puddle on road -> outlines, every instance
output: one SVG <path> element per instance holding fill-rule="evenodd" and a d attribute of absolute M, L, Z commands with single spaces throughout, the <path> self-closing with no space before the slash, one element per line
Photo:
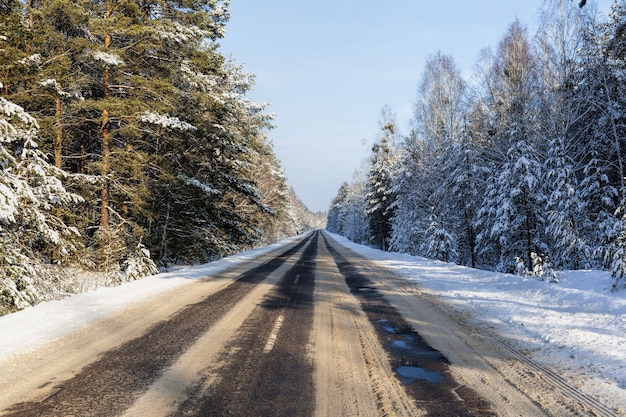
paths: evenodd
<path fill-rule="evenodd" d="M 446 377 L 442 373 L 428 370 L 422 366 L 447 361 L 438 350 L 433 349 L 409 328 L 399 329 L 390 325 L 390 320 L 383 318 L 376 321 L 386 334 L 386 340 L 392 350 L 396 352 L 395 355 L 399 355 L 402 365 L 394 368 L 394 371 L 402 383 L 407 386 L 419 381 L 425 381 L 429 383 L 438 383 L 444 381 Z"/>
<path fill-rule="evenodd" d="M 394 340 L 393 342 L 392 340 L 392 345 L 394 348 L 405 349 L 409 349 L 409 346 L 408 346 L 406 341 L 402 340 Z"/>
<path fill-rule="evenodd" d="M 437 383 L 441 382 L 445 380 L 445 376 L 437 372 L 428 371 L 423 368 L 412 366 L 401 366 L 394 369 L 399 376 L 401 380 L 404 385 L 409 385 L 418 380 L 425 380 L 431 383 Z"/>
<path fill-rule="evenodd" d="M 385 325 L 382 326 L 382 327 L 387 333 L 394 334 L 396 333 L 396 329 L 391 326 Z"/>
<path fill-rule="evenodd" d="M 460 392 L 458 383 L 450 373 L 448 359 L 441 353 L 429 345 L 424 338 L 411 327 L 394 306 L 390 304 L 370 278 L 368 269 L 367 275 L 361 273 L 360 268 L 335 250 L 325 238 L 327 248 L 334 258 L 340 271 L 351 291 L 359 300 L 360 304 L 376 331 L 380 341 L 389 356 L 389 364 L 394 373 L 395 378 L 404 386 L 408 394 L 418 401 L 428 416 L 449 417 L 495 417 L 487 402 L 481 398 L 471 389 L 467 387 Z"/>

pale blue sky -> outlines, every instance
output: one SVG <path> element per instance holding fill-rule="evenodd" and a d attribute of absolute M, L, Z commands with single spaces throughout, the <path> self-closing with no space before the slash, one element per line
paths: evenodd
<path fill-rule="evenodd" d="M 495 48 L 510 24 L 517 18 L 533 33 L 537 12 L 544 0 L 357 0 L 320 0 L 307 2 L 295 0 L 231 0 L 231 16 L 225 39 L 220 41 L 222 53 L 232 55 L 236 62 L 244 64 L 246 71 L 257 74 L 254 90 L 249 96 L 256 101 L 272 103 L 268 111 L 276 114 L 275 127 L 269 134 L 289 182 L 310 210 L 325 212 L 342 182 L 350 179 L 368 153 L 377 133 L 380 113 L 383 105 L 389 105 L 396 116 L 402 133 L 407 133 L 418 84 L 427 58 L 439 50 L 453 57 L 465 76 L 470 76 L 481 50 L 487 47 Z M 599 8 L 606 13 L 614 0 L 598 0 Z"/>

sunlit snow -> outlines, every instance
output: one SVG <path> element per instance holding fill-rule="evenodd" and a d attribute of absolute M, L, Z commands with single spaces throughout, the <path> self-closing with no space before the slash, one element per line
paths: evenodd
<path fill-rule="evenodd" d="M 611 293 L 612 279 L 609 271 L 581 271 L 557 272 L 559 283 L 555 284 L 514 275 L 484 271 L 409 255 L 385 252 L 358 245 L 341 236 L 333 235 L 335 239 L 355 252 L 373 260 L 419 286 L 422 291 L 449 304 L 473 324 L 498 334 L 516 348 L 535 360 L 548 365 L 570 383 L 590 395 L 615 408 L 626 410 L 626 352 L 623 348 L 626 344 L 626 290 Z"/>

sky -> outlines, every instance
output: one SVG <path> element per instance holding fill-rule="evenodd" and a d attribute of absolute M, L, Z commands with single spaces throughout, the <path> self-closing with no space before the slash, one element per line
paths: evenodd
<path fill-rule="evenodd" d="M 542 0 L 394 0 L 384 1 L 320 0 L 313 2 L 285 0 L 231 0 L 229 21 L 225 38 L 220 41 L 220 51 L 244 66 L 245 71 L 256 74 L 255 87 L 248 95 L 253 101 L 270 103 L 266 110 L 276 115 L 273 128 L 268 133 L 289 183 L 311 211 L 327 211 L 341 184 L 350 179 L 368 155 L 379 131 L 380 114 L 383 106 L 389 106 L 395 115 L 401 135 L 408 133 L 417 90 L 427 58 L 439 51 L 452 56 L 466 78 L 470 78 L 482 49 L 495 48 L 515 18 L 528 27 L 530 35 L 534 32 Z M 605 16 L 614 0 L 597 0 L 598 8 Z"/>

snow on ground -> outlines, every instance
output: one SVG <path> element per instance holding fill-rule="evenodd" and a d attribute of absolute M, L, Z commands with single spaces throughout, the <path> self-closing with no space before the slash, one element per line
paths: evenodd
<path fill-rule="evenodd" d="M 296 238 L 284 240 L 277 244 L 249 251 L 202 265 L 180 269 L 173 272 L 164 273 L 134 281 L 115 287 L 101 287 L 94 291 L 75 295 L 61 300 L 44 302 L 17 312 L 0 317 L 0 363 L 14 355 L 38 348 L 49 342 L 114 314 L 135 303 L 182 285 L 190 284 L 195 281 L 220 272 L 234 264 L 249 260 L 287 244 Z"/>
<path fill-rule="evenodd" d="M 341 244 L 391 270 L 396 274 L 419 285 L 422 292 L 435 296 L 463 314 L 472 324 L 489 329 L 509 341 L 511 345 L 528 354 L 535 360 L 552 368 L 573 385 L 626 414 L 626 290 L 611 292 L 611 274 L 603 271 L 575 271 L 558 273 L 559 284 L 554 284 L 514 275 L 484 271 L 408 255 L 385 252 L 356 244 L 339 235 L 331 235 Z"/>
<path fill-rule="evenodd" d="M 384 252 L 355 244 L 340 236 L 332 236 L 355 252 L 373 260 L 419 286 L 422 291 L 437 297 L 459 311 L 474 324 L 489 329 L 507 339 L 519 349 L 560 372 L 563 377 L 590 395 L 600 398 L 606 404 L 626 412 L 626 289 L 612 294 L 610 273 L 595 271 L 559 272 L 559 284 L 551 284 L 517 276 L 483 271 L 407 255 Z M 176 287 L 219 272 L 235 263 L 247 260 L 287 244 L 291 239 L 273 245 L 233 256 L 208 264 L 153 276 L 112 288 L 101 288 L 95 291 L 41 304 L 0 318 L 0 362 L 18 353 L 34 349 L 48 342 L 110 315 L 134 303 Z"/>

